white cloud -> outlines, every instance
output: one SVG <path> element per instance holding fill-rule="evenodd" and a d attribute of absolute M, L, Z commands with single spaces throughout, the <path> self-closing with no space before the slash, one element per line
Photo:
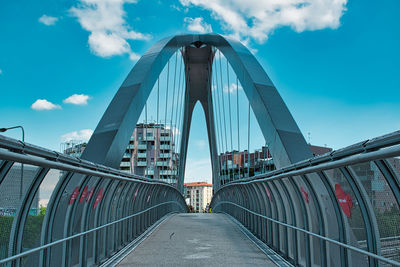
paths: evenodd
<path fill-rule="evenodd" d="M 48 26 L 55 25 L 55 23 L 59 20 L 57 19 L 59 18 L 45 15 L 43 15 L 39 18 L 39 22 L 43 24 Z"/>
<path fill-rule="evenodd" d="M 340 26 L 340 19 L 346 9 L 347 0 L 249 0 L 245 1 L 241 0 L 180 0 L 181 4 L 186 7 L 196 6 L 211 11 L 211 15 L 222 23 L 222 28 L 228 32 L 230 36 L 240 40 L 250 38 L 259 42 L 265 42 L 274 29 L 285 26 L 290 27 L 297 32 L 301 32 L 307 30 L 317 30 L 326 28 L 330 28 L 334 29 Z"/>
<path fill-rule="evenodd" d="M 87 103 L 90 98 L 90 96 L 83 94 L 74 94 L 69 97 L 63 100 L 63 103 L 67 104 L 82 105 L 86 105 L 89 103 Z"/>
<path fill-rule="evenodd" d="M 182 12 L 187 13 L 189 9 L 187 8 L 183 8 L 174 4 L 170 6 L 172 8 L 180 12 Z"/>
<path fill-rule="evenodd" d="M 89 129 L 82 129 L 82 130 L 70 132 L 63 135 L 61 137 L 62 142 L 77 141 L 84 141 L 84 142 L 88 141 L 93 133 L 93 130 Z"/>
<path fill-rule="evenodd" d="M 224 84 L 224 93 L 228 93 L 228 91 L 231 93 L 235 93 L 237 89 L 240 90 L 242 90 L 242 87 L 239 83 L 238 87 L 236 83 L 231 83 L 229 87 L 229 88 L 228 90 L 228 85 L 226 84 Z"/>
<path fill-rule="evenodd" d="M 31 106 L 31 108 L 35 110 L 46 110 L 61 109 L 61 106 L 59 105 L 54 104 L 50 102 L 45 99 L 37 99 Z"/>
<path fill-rule="evenodd" d="M 185 16 L 184 21 L 187 25 L 187 29 L 192 32 L 201 33 L 207 33 L 212 32 L 212 28 L 211 25 L 205 22 L 204 22 L 202 17 L 193 18 L 187 17 L 186 18 Z"/>
<path fill-rule="evenodd" d="M 116 55 L 128 54 L 132 60 L 137 60 L 138 56 L 136 53 L 132 52 L 131 47 L 127 40 L 146 40 L 150 39 L 150 35 L 145 34 L 132 30 L 125 20 L 126 13 L 123 8 L 124 3 L 133 3 L 136 1 L 128 0 L 80 0 L 78 5 L 70 9 L 71 14 L 77 18 L 83 29 L 89 31 L 90 33 L 88 42 L 91 50 L 95 55 L 106 58 Z"/>

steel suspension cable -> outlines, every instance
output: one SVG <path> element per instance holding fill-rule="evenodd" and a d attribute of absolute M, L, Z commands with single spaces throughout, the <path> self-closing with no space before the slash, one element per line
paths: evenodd
<path fill-rule="evenodd" d="M 230 88 L 229 71 L 229 64 L 227 59 L 226 57 L 227 73 L 227 77 L 228 91 L 228 95 L 229 115 L 230 133 L 231 152 L 232 164 L 232 170 L 234 165 L 233 162 L 233 146 L 232 129 L 232 124 L 231 107 L 231 92 Z M 231 180 L 231 175 L 229 171 L 229 177 Z M 232 171 L 232 176 L 233 174 L 233 169 Z"/>
<path fill-rule="evenodd" d="M 157 169 L 157 166 L 158 154 L 160 150 L 160 139 L 161 135 L 159 125 L 159 103 L 160 85 L 160 77 L 158 77 L 157 82 L 157 108 L 156 123 L 156 127 L 154 132 L 157 134 L 158 138 L 157 144 L 155 147 L 154 166 L 155 166 L 154 170 L 155 170 Z M 160 179 L 160 175 L 158 171 L 157 174 L 157 179 Z M 156 172 L 154 171 L 154 176 Z"/>
<path fill-rule="evenodd" d="M 167 119 L 168 103 L 168 97 L 169 81 L 169 70 L 170 60 L 168 60 L 167 67 L 167 77 L 166 94 L 166 98 L 165 111 L 165 115 L 164 126 L 166 129 L 167 125 Z"/>
<path fill-rule="evenodd" d="M 214 83 L 216 79 L 213 79 L 213 75 L 214 71 L 210 70 L 211 72 L 211 80 L 212 86 L 211 91 L 212 97 L 213 107 L 215 106 L 213 114 L 216 122 L 215 132 L 216 130 L 216 144 L 217 150 L 218 168 L 218 172 L 219 178 L 218 176 L 219 179 L 221 175 L 222 163 L 222 159 L 219 152 L 222 152 L 223 148 L 222 147 L 222 134 L 220 137 L 220 124 L 219 113 L 218 98 L 217 87 Z M 215 69 L 215 75 L 214 75 L 216 78 L 216 67 L 211 69 Z M 214 60 L 215 58 L 216 52 L 215 50 L 214 53 Z M 215 67 L 216 65 L 216 61 L 213 61 L 213 66 L 215 62 Z M 214 100 L 215 97 L 215 102 Z"/>
<path fill-rule="evenodd" d="M 218 84 L 217 76 L 218 78 L 217 67 L 217 63 L 215 60 L 215 90 L 216 102 L 218 119 L 219 125 L 218 132 L 220 137 L 221 155 L 219 156 L 220 160 L 220 175 L 222 175 L 222 165 L 223 159 L 224 141 L 222 135 L 222 128 L 221 109 L 221 104 L 219 100 L 218 87 L 219 87 Z M 214 57 L 216 60 L 216 53 L 215 51 L 215 57 Z"/>
<path fill-rule="evenodd" d="M 171 113 L 170 126 L 172 137 L 171 135 L 170 142 L 170 148 L 171 164 L 171 168 L 170 168 L 173 174 L 174 160 L 174 155 L 173 142 L 175 136 L 174 131 L 173 120 L 175 105 L 175 100 L 176 82 L 177 64 L 177 57 L 178 53 L 176 51 L 175 56 L 175 67 L 174 74 L 173 93 L 172 102 Z"/>
<path fill-rule="evenodd" d="M 219 86 L 218 79 L 218 74 L 217 70 L 218 70 L 217 66 L 217 62 L 215 61 L 215 94 L 217 102 L 219 126 L 219 130 L 221 145 L 221 153 L 223 153 L 224 147 L 224 142 L 222 134 L 222 129 L 221 108 L 221 104 L 219 98 L 218 90 Z M 215 54 L 215 58 L 216 60 L 216 52 Z"/>
<path fill-rule="evenodd" d="M 159 102 L 160 86 L 160 77 L 158 77 L 157 84 L 157 125 L 159 122 Z"/>
<path fill-rule="evenodd" d="M 249 98 L 248 113 L 248 145 L 247 143 L 248 147 L 248 154 L 247 152 L 248 156 L 247 160 L 248 162 L 248 177 L 250 177 L 250 111 L 251 107 L 250 104 L 250 100 Z"/>
<path fill-rule="evenodd" d="M 239 90 L 238 83 L 239 85 L 237 74 L 236 77 L 236 89 L 237 102 L 236 100 L 237 108 L 237 128 L 238 146 L 238 155 L 239 157 L 238 162 L 239 160 L 238 167 L 238 172 L 239 170 L 238 177 L 240 180 L 241 176 L 241 159 L 240 142 L 240 126 L 239 109 Z"/>
<path fill-rule="evenodd" d="M 266 152 L 266 148 L 267 144 L 265 141 L 265 147 L 263 149 L 263 162 L 262 169 L 262 173 L 265 173 L 265 166 Z"/>
<path fill-rule="evenodd" d="M 225 152 L 224 150 L 225 158 L 226 170 L 228 169 L 228 165 L 227 156 L 228 146 L 227 141 L 228 143 L 226 124 L 226 117 L 224 99 L 224 95 L 223 90 L 224 92 L 223 86 L 223 82 L 222 75 L 223 77 L 222 70 L 222 54 L 219 49 L 219 58 L 220 74 L 221 92 L 222 105 L 223 111 L 224 126 L 225 140 Z"/>
<path fill-rule="evenodd" d="M 180 100 L 181 104 L 179 106 L 180 110 L 179 111 L 178 123 L 182 133 L 183 131 L 183 117 L 185 100 L 186 90 L 185 86 L 186 84 L 186 74 L 184 61 L 183 54 L 183 50 L 181 50 L 181 54 L 182 54 L 181 58 L 182 64 L 182 70 L 184 74 L 183 76 L 182 74 L 182 83 L 181 102 Z M 182 136 L 181 134 L 181 138 L 177 138 L 177 147 L 179 147 L 179 152 L 181 149 L 182 140 Z M 181 157 L 181 155 L 178 156 Z"/>
<path fill-rule="evenodd" d="M 177 57 L 178 53 L 176 51 L 175 55 L 176 55 L 175 59 L 175 63 L 174 78 L 173 93 L 171 113 L 171 121 L 170 119 L 171 126 L 171 130 L 173 126 L 172 121 L 173 123 L 173 119 L 175 104 L 175 98 L 176 82 L 177 65 Z"/>
<path fill-rule="evenodd" d="M 144 176 L 148 177 L 147 176 L 146 173 L 148 169 L 148 165 L 147 148 L 147 144 L 148 146 L 147 141 L 147 102 L 146 100 L 145 107 L 145 135 L 144 139 L 146 146 L 146 167 Z"/>

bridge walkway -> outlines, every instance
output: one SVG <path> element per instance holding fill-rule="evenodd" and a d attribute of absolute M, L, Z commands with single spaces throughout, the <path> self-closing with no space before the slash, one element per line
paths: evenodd
<path fill-rule="evenodd" d="M 226 215 L 220 214 L 195 213 L 193 214 L 176 214 L 168 218 L 146 239 L 118 264 L 122 266 L 229 266 L 276 266 L 264 253 L 241 232 L 237 225 L 232 222 Z"/>

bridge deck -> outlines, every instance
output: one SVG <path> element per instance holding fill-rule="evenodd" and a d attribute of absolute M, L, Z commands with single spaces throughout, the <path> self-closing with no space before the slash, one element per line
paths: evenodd
<path fill-rule="evenodd" d="M 164 222 L 145 240 L 118 265 L 121 266 L 140 266 L 144 265 L 151 266 L 242 266 L 248 265 L 269 266 L 275 266 L 264 253 L 257 248 L 239 229 L 226 215 L 220 214 L 204 214 L 177 214 L 170 217 Z"/>

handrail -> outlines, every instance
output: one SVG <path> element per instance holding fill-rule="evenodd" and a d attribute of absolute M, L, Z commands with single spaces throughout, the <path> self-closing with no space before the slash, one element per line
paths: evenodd
<path fill-rule="evenodd" d="M 246 208 L 233 202 L 227 201 L 221 201 L 217 203 L 217 204 L 214 208 L 222 204 L 230 204 L 242 209 L 252 214 L 270 221 L 281 225 L 304 233 L 324 240 L 337 245 L 354 251 L 379 260 L 391 264 L 395 266 L 400 266 L 400 262 L 395 261 L 364 250 L 358 248 L 353 246 L 342 243 L 330 238 L 323 236 L 317 234 L 301 228 L 285 223 L 279 221 L 264 215 L 257 213 Z"/>
<path fill-rule="evenodd" d="M 104 228 L 137 216 L 155 208 L 163 205 L 170 204 L 176 204 L 176 205 L 180 204 L 174 201 L 169 201 L 167 202 L 161 203 L 136 213 L 106 224 L 99 226 L 83 232 L 64 238 L 58 240 L 39 247 L 34 248 L 7 258 L 0 260 L 0 264 L 6 263 L 20 258 L 34 253 L 59 244 L 75 238 L 89 234 L 93 232 L 95 232 Z"/>

